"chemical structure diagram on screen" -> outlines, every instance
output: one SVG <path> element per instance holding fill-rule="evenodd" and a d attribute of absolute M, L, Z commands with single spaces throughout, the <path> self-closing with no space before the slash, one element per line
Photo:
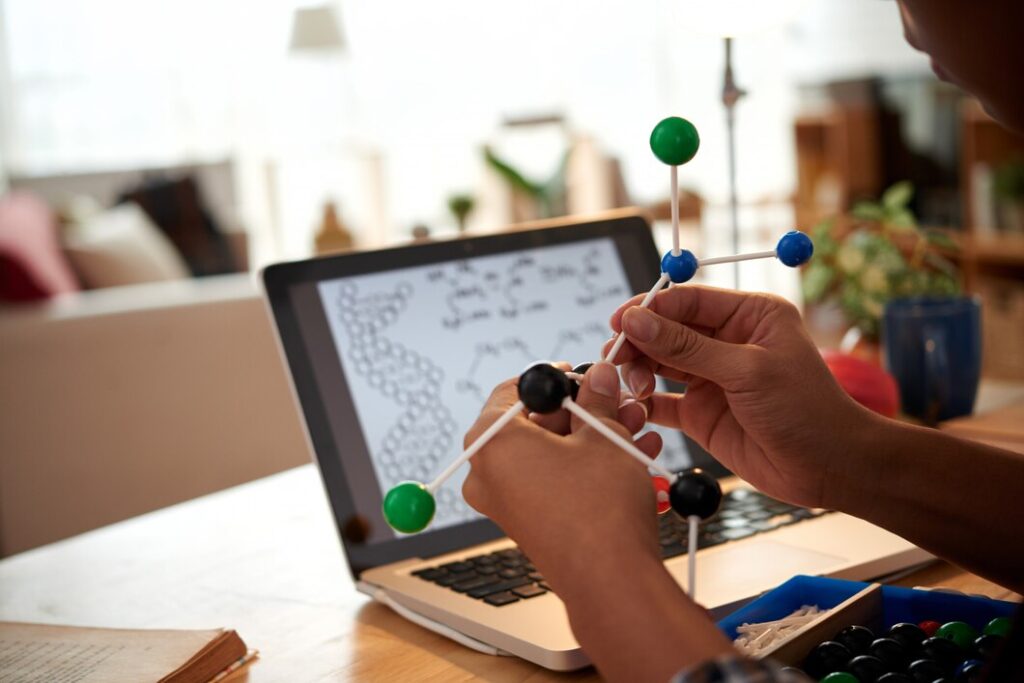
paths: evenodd
<path fill-rule="evenodd" d="M 455 389 L 460 392 L 467 392 L 473 395 L 475 399 L 482 402 L 486 399 L 493 387 L 481 381 L 480 376 L 492 377 L 506 371 L 508 367 L 514 367 L 517 362 L 524 366 L 532 362 L 538 357 L 565 360 L 568 348 L 579 348 L 588 345 L 592 347 L 598 345 L 608 337 L 608 330 L 606 326 L 593 322 L 559 331 L 555 346 L 547 353 L 536 354 L 526 340 L 517 336 L 508 337 L 495 341 L 487 341 L 476 343 L 467 373 L 456 380 Z"/>
<path fill-rule="evenodd" d="M 462 446 L 462 435 L 495 384 L 508 376 L 510 368 L 522 368 L 539 357 L 570 361 L 589 356 L 608 337 L 607 312 L 631 291 L 609 240 L 591 245 L 569 244 L 536 252 L 488 255 L 412 269 L 372 281 L 345 280 L 331 285 L 325 301 L 328 317 L 336 327 L 337 340 L 345 371 L 360 389 L 374 396 L 373 401 L 359 400 L 366 444 L 381 486 L 386 489 L 413 473 L 426 479 L 436 474 Z M 451 522 L 476 516 L 463 500 L 458 485 L 439 492 L 437 520 Z M 575 313 L 567 317 L 564 312 L 568 303 Z M 565 258 L 576 251 L 579 258 Z"/>
<path fill-rule="evenodd" d="M 391 292 L 360 293 L 357 284 L 345 283 L 340 290 L 336 302 L 338 316 L 348 329 L 351 341 L 347 354 L 355 373 L 362 376 L 372 388 L 396 404 L 400 412 L 380 444 L 373 450 L 385 480 L 381 485 L 392 486 L 413 470 L 424 477 L 432 476 L 450 452 L 457 436 L 457 427 L 450 410 L 440 399 L 440 387 L 445 378 L 444 370 L 428 358 L 383 334 L 405 310 L 412 292 L 411 283 L 399 281 Z M 438 516 L 469 516 L 471 511 L 456 491 L 449 490 L 438 497 Z"/>
<path fill-rule="evenodd" d="M 445 299 L 447 310 L 441 322 L 447 329 L 460 329 L 468 325 L 499 319 L 514 320 L 534 312 L 546 311 L 550 306 L 550 293 L 557 288 L 560 296 L 571 297 L 576 306 L 588 308 L 606 299 L 620 298 L 628 294 L 628 290 L 619 284 L 602 282 L 602 270 L 598 264 L 600 253 L 595 249 L 589 249 L 578 263 L 542 264 L 531 254 L 522 254 L 504 269 L 479 267 L 466 261 L 439 266 L 427 275 L 430 283 L 445 282 L 451 287 Z M 530 295 L 529 290 L 535 290 L 538 283 L 543 285 L 547 291 Z"/>

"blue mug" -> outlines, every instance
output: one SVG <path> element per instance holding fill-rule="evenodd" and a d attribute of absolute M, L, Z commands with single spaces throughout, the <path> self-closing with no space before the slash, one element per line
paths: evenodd
<path fill-rule="evenodd" d="M 965 297 L 942 298 L 916 297 L 892 300 L 886 304 L 882 324 L 884 353 L 888 369 L 899 385 L 902 412 L 933 425 L 940 421 L 972 413 L 981 372 L 981 306 L 977 298 Z"/>

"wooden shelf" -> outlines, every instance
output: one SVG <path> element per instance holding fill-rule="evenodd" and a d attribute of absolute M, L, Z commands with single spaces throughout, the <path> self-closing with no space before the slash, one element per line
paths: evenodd
<path fill-rule="evenodd" d="M 1024 267 L 1024 235 L 996 235 L 988 236 L 972 235 L 970 239 L 965 242 L 964 248 L 976 261 L 985 263 Z"/>

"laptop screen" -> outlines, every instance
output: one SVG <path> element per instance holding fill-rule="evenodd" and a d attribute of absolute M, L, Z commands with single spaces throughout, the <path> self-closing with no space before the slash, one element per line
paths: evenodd
<path fill-rule="evenodd" d="M 453 544 L 475 542 L 501 534 L 463 501 L 460 488 L 469 468 L 465 466 L 436 492 L 437 512 L 429 530 L 417 536 L 403 536 L 384 523 L 380 505 L 387 490 L 404 479 L 429 482 L 462 451 L 464 433 L 473 424 L 493 387 L 538 360 L 566 361 L 573 365 L 598 359 L 604 342 L 612 335 L 607 321 L 614 310 L 633 293 L 646 289 L 657 275 L 657 255 L 645 223 L 633 217 L 625 227 L 594 224 L 516 233 L 275 266 L 265 276 L 275 316 L 350 562 L 356 570 L 407 556 L 448 551 Z M 680 433 L 664 430 L 661 461 L 673 469 L 692 465 L 690 449 Z M 275 287 L 273 269 L 293 269 L 287 286 Z M 392 259 L 373 258 L 390 252 Z"/>

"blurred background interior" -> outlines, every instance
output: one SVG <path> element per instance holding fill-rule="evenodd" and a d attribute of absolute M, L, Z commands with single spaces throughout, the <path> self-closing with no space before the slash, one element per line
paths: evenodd
<path fill-rule="evenodd" d="M 927 59 L 904 43 L 896 5 L 860 0 L 794 0 L 747 4 L 651 0 L 616 3 L 524 1 L 499 6 L 466 0 L 299 3 L 228 0 L 0 0 L 0 557 L 308 461 L 306 448 L 253 273 L 273 261 L 497 230 L 520 222 L 638 205 L 650 211 L 659 241 L 667 240 L 668 177 L 647 146 L 651 127 L 664 116 L 681 114 L 695 123 L 703 139 L 697 159 L 680 169 L 686 247 L 706 256 L 771 248 L 778 233 L 796 226 L 816 237 L 818 258 L 800 273 L 757 262 L 742 265 L 740 287 L 775 292 L 801 303 L 819 344 L 876 353 L 879 318 L 886 299 L 907 294 L 974 292 L 984 299 L 984 375 L 997 380 L 1024 380 L 1024 143 L 992 122 L 968 96 L 932 76 Z M 735 118 L 736 235 L 732 230 L 728 116 Z M 732 269 L 710 269 L 707 283 L 734 286 Z"/>

